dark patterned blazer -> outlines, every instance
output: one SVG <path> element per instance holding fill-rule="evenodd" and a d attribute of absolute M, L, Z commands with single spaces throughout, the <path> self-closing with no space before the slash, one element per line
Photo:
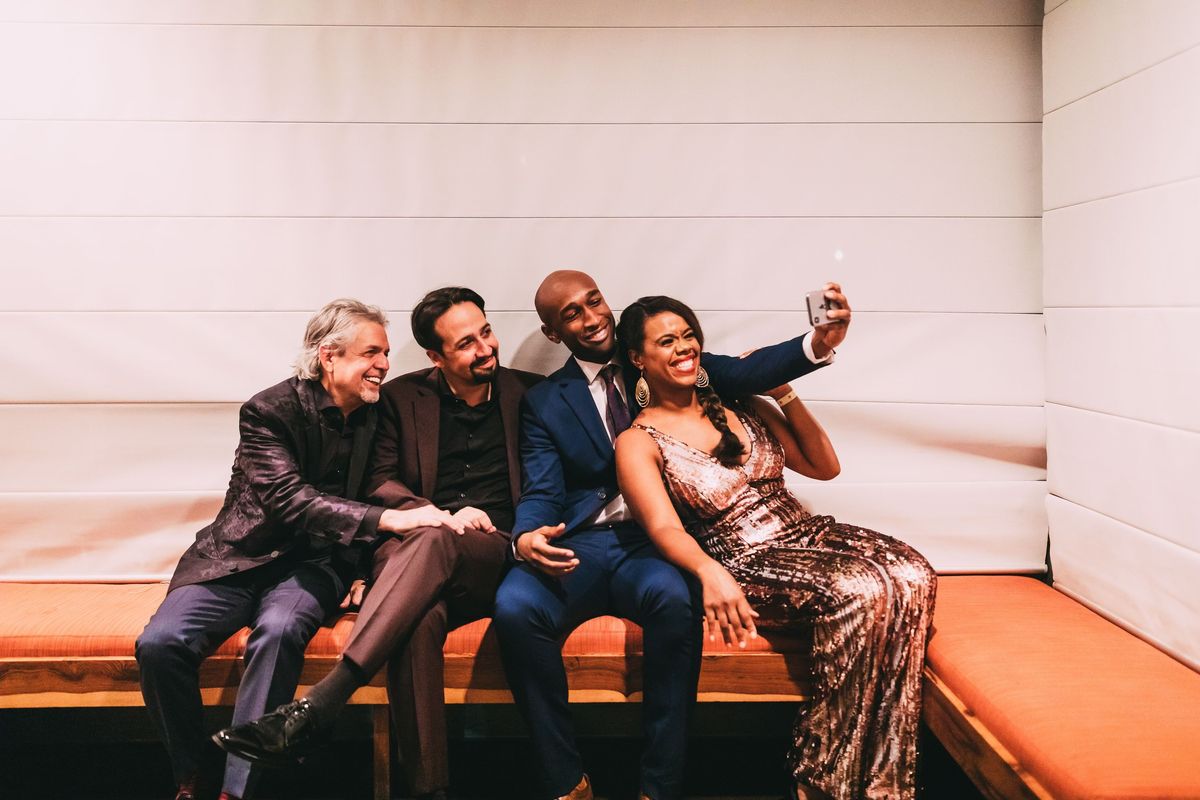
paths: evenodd
<path fill-rule="evenodd" d="M 366 481 L 368 499 L 385 507 L 408 508 L 430 504 L 436 489 L 439 456 L 440 390 L 440 369 L 428 368 L 397 377 L 383 386 L 379 404 L 379 424 Z M 534 373 L 498 367 L 493 386 L 499 406 L 505 435 L 510 486 L 514 506 L 519 498 L 521 474 L 518 431 L 520 402 L 527 388 L 543 380 L 543 376 Z"/>
<path fill-rule="evenodd" d="M 292 377 L 255 395 L 241 407 L 239 426 L 240 439 L 224 504 L 213 522 L 198 532 L 195 541 L 179 561 L 169 588 L 204 582 L 269 563 L 298 546 L 307 546 L 311 537 L 344 546 L 375 538 L 375 525 L 362 526 L 363 520 L 374 508 L 366 503 L 325 494 L 309 482 L 318 476 L 321 447 L 320 419 L 312 381 Z M 358 497 L 377 420 L 374 407 L 366 406 L 364 419 L 355 430 L 347 483 L 347 497 Z"/>

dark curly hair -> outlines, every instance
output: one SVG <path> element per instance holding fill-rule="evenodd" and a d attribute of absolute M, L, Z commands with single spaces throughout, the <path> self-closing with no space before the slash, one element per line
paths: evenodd
<path fill-rule="evenodd" d="M 703 347 L 704 335 L 698 319 L 694 311 L 681 301 L 667 296 L 646 296 L 639 299 L 625 308 L 621 315 L 616 331 L 619 346 L 622 353 L 642 353 L 645 341 L 645 326 L 647 320 L 662 313 L 673 313 L 684 319 L 695 334 L 698 342 Z M 710 387 L 696 387 L 697 396 L 706 417 L 722 436 L 712 454 L 721 462 L 727 464 L 737 463 L 745 452 L 745 447 L 729 427 L 721 397 Z"/>

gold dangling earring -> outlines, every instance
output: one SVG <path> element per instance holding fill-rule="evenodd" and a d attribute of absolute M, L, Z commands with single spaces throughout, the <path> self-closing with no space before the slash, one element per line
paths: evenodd
<path fill-rule="evenodd" d="M 644 408 L 648 406 L 651 398 L 649 386 L 644 377 L 644 373 L 642 373 L 636 382 L 635 387 L 635 392 L 634 396 L 636 401 L 640 407 Z"/>
<path fill-rule="evenodd" d="M 707 388 L 710 386 L 709 376 L 703 367 L 698 370 L 695 384 L 696 388 L 702 389 Z"/>

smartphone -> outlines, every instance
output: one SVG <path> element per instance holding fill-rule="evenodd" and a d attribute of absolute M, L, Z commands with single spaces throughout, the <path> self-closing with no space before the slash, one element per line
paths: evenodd
<path fill-rule="evenodd" d="M 831 323 L 828 313 L 831 309 L 840 308 L 839 304 L 826 298 L 824 289 L 807 293 L 806 298 L 810 323 L 815 327 Z"/>

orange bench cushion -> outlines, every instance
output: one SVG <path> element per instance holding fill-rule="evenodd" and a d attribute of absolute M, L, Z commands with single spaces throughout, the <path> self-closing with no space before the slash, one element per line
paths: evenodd
<path fill-rule="evenodd" d="M 165 596 L 166 584 L 40 584 L 0 583 L 0 658 L 36 658 L 132 656 L 135 640 Z M 564 655 L 627 655 L 641 653 L 641 629 L 635 624 L 612 617 L 602 617 L 585 623 L 570 636 L 564 646 Z M 357 616 L 348 613 L 320 629 L 307 650 L 308 657 L 333 658 L 340 654 Z M 482 620 L 463 626 L 450 634 L 445 649 L 447 656 L 470 656 L 478 652 L 491 620 Z M 746 652 L 808 653 L 810 637 L 766 631 L 746 647 Z M 227 641 L 217 652 L 224 657 L 242 655 L 248 632 L 244 630 Z M 718 641 L 705 642 L 705 652 L 716 654 L 735 652 Z"/>
<path fill-rule="evenodd" d="M 1059 592 L 1032 578 L 972 576 L 941 578 L 927 664 L 1031 774 L 1056 798 L 1166 799 L 1200 797 L 1200 675 Z"/>

